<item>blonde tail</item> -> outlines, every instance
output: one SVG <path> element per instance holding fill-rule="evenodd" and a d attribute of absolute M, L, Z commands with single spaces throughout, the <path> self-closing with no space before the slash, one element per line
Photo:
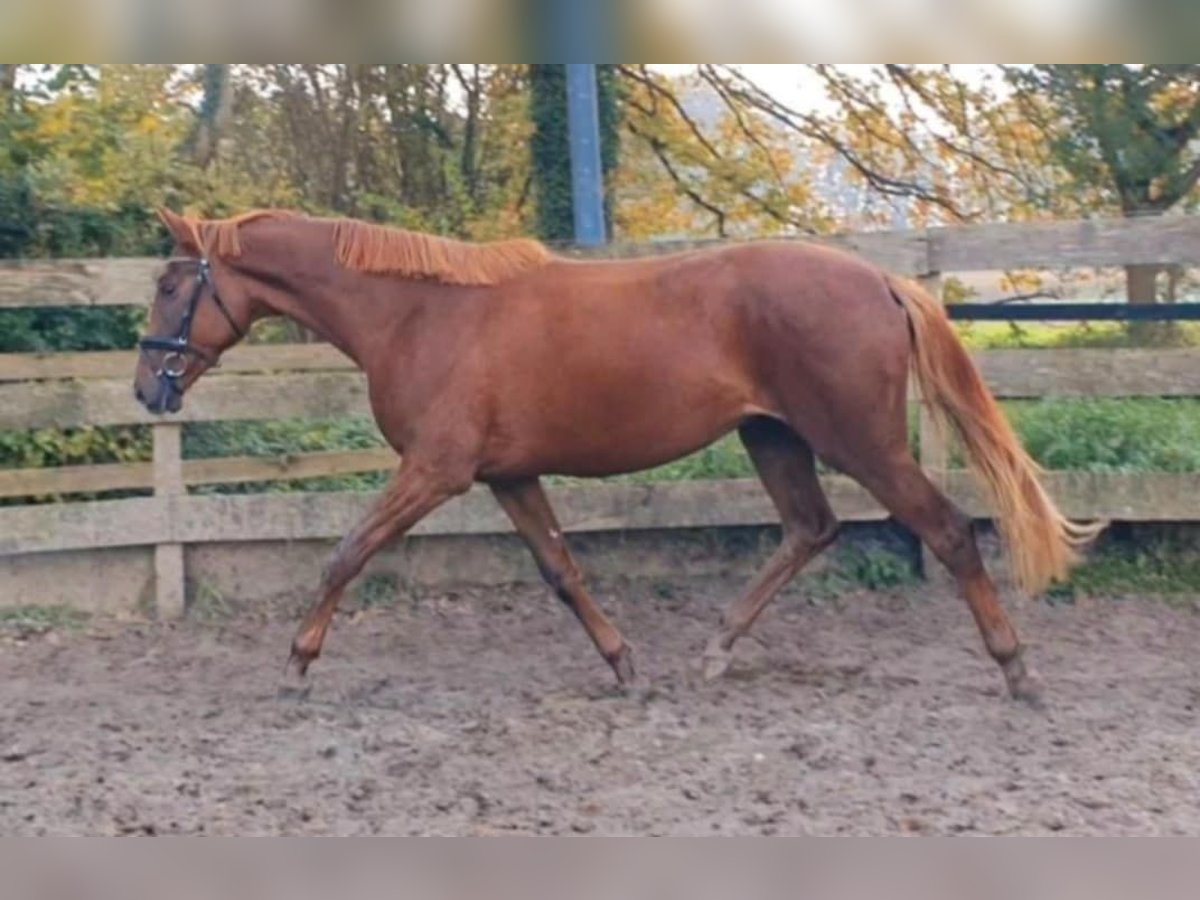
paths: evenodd
<path fill-rule="evenodd" d="M 1102 531 L 1106 523 L 1082 524 L 1065 519 L 1038 482 L 1039 468 L 1024 450 L 979 372 L 955 334 L 940 302 L 914 281 L 888 275 L 889 288 L 908 314 L 914 336 L 913 367 L 923 399 L 940 425 L 949 424 L 964 445 L 971 467 L 988 491 L 1019 587 L 1030 594 L 1040 593 L 1052 582 L 1064 578 L 1078 559 L 1078 549 Z"/>

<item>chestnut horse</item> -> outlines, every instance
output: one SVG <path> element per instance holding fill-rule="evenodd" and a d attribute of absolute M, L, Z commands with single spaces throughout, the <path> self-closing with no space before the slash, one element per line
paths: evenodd
<path fill-rule="evenodd" d="M 928 478 L 909 451 L 906 426 L 907 376 L 912 369 L 927 405 L 955 431 L 992 501 L 1019 586 L 1034 593 L 1068 572 L 1079 546 L 1097 531 L 1066 521 L 1038 484 L 1036 471 L 952 330 L 938 301 L 917 285 L 842 252 L 799 242 L 757 242 L 639 260 L 580 261 L 557 257 L 536 241 L 472 244 L 346 219 L 321 219 L 265 210 L 217 222 L 161 213 L 179 252 L 160 277 L 134 381 L 136 397 L 153 413 L 177 411 L 185 391 L 263 316 L 287 316 L 346 352 L 366 374 L 373 417 L 402 462 L 365 518 L 340 542 L 324 573 L 318 599 L 294 638 L 291 659 L 301 677 L 318 655 L 343 591 L 373 553 L 477 481 L 487 485 L 531 550 L 545 579 L 579 620 L 622 684 L 634 676 L 629 644 L 588 593 L 538 479 L 542 475 L 601 476 L 646 469 L 692 452 L 736 429 L 782 521 L 782 544 L 727 612 L 704 655 L 706 675 L 716 677 L 728 666 L 733 645 L 802 566 L 833 541 L 839 527 L 814 471 L 817 456 L 858 481 L 928 545 L 953 574 L 1013 697 L 1035 700 L 1039 688 L 980 558 L 970 521 Z"/>

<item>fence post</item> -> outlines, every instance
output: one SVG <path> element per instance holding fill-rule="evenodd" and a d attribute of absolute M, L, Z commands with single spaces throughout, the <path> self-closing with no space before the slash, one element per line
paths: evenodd
<path fill-rule="evenodd" d="M 918 425 L 919 459 L 929 478 L 938 488 L 944 491 L 948 484 L 947 472 L 949 465 L 949 449 L 945 434 L 938 427 L 928 407 L 922 400 L 919 404 Z M 950 579 L 941 563 L 923 541 L 921 547 L 922 572 L 926 580 L 944 583 Z M 943 285 L 941 272 L 929 272 L 918 279 L 924 288 L 941 301 Z"/>
<path fill-rule="evenodd" d="M 156 613 L 159 620 L 182 618 L 185 608 L 184 560 L 183 546 L 177 543 L 160 543 L 155 546 L 155 581 Z M 175 423 L 157 423 L 152 426 L 153 434 L 153 468 L 155 496 L 168 503 L 170 497 L 182 495 L 185 491 L 182 474 L 181 441 L 182 425 Z"/>

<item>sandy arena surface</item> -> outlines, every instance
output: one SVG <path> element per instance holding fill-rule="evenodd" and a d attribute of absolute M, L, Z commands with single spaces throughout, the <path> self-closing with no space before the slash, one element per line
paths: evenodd
<path fill-rule="evenodd" d="M 891 594 L 861 593 L 818 606 L 788 595 L 763 617 L 725 680 L 703 684 L 695 662 L 735 584 L 680 582 L 671 592 L 638 587 L 598 595 L 636 646 L 639 672 L 653 688 L 637 697 L 618 694 L 579 626 L 539 588 L 506 589 L 401 601 L 396 608 L 340 616 L 313 674 L 309 701 L 280 700 L 276 691 L 294 619 L 243 614 L 221 622 L 166 625 L 93 621 L 80 631 L 0 640 L 0 833 L 7 834 L 868 834 L 1200 834 L 1200 614 L 1147 599 L 1081 601 L 1073 606 L 1009 604 L 1050 693 L 1046 712 L 1011 704 L 961 602 L 921 586 Z"/>

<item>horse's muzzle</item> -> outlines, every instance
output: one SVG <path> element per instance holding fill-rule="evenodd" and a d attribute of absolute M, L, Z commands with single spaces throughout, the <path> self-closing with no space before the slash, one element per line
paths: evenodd
<path fill-rule="evenodd" d="M 157 383 L 152 395 L 148 395 L 140 385 L 135 385 L 134 390 L 135 397 L 140 404 L 151 413 L 158 415 L 177 412 L 181 409 L 183 396 L 167 379 L 160 379 Z"/>

